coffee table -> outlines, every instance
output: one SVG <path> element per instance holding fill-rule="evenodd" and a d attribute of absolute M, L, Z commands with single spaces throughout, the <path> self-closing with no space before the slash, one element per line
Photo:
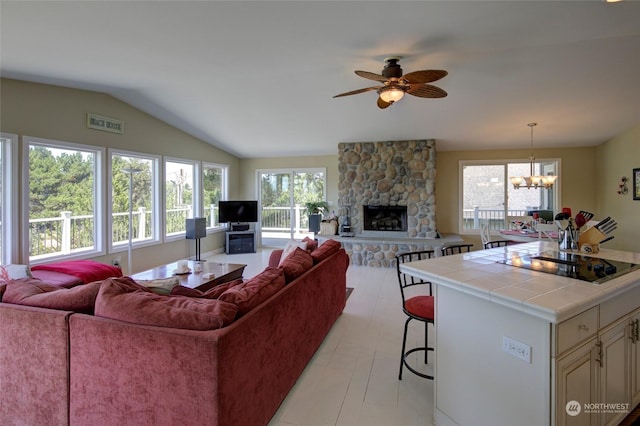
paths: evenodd
<path fill-rule="evenodd" d="M 174 274 L 177 267 L 177 262 L 175 262 L 131 275 L 134 280 L 144 280 L 165 279 L 173 276 L 177 277 L 181 286 L 192 288 L 202 291 L 205 291 L 219 284 L 233 280 L 242 277 L 243 272 L 246 265 L 242 264 L 231 264 L 206 261 L 196 261 L 188 260 L 188 265 L 192 272 L 187 274 Z M 200 264 L 203 271 L 196 272 L 196 264 Z M 214 274 L 212 277 L 204 278 L 208 274 Z"/>

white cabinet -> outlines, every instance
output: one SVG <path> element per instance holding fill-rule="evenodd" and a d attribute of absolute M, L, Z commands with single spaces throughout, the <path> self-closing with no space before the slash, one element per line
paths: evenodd
<path fill-rule="evenodd" d="M 596 355 L 596 336 L 584 343 L 558 360 L 556 369 L 557 373 L 557 426 L 573 426 L 596 425 L 597 417 L 581 413 L 584 401 L 596 401 L 597 380 L 596 369 L 597 364 Z"/>
<path fill-rule="evenodd" d="M 630 317 L 630 335 L 629 337 L 631 349 L 630 359 L 631 367 L 631 373 L 630 377 L 631 385 L 632 407 L 637 406 L 640 402 L 640 309 L 636 310 Z"/>
<path fill-rule="evenodd" d="M 593 329 L 594 321 L 593 308 L 558 325 L 558 335 L 557 347 L 560 351 L 556 364 L 556 422 L 557 426 L 576 425 L 608 426 L 619 424 L 640 401 L 640 344 L 639 340 L 640 309 L 619 319 L 599 330 Z M 629 409 L 623 409 L 625 403 Z M 581 336 L 581 341 L 575 338 Z"/>

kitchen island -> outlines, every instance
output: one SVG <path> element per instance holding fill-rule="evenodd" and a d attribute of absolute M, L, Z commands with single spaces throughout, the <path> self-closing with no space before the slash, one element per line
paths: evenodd
<path fill-rule="evenodd" d="M 435 393 L 434 420 L 436 425 L 590 425 L 618 424 L 640 401 L 640 270 L 631 264 L 640 264 L 640 254 L 608 250 L 587 256 L 577 255 L 583 268 L 601 264 L 629 265 L 631 269 L 614 271 L 593 283 L 574 278 L 577 267 L 550 261 L 549 254 L 558 248 L 552 243 L 540 241 L 408 263 L 400 266 L 404 272 L 432 281 L 435 285 Z M 553 268 L 556 264 L 556 273 L 549 273 Z"/>

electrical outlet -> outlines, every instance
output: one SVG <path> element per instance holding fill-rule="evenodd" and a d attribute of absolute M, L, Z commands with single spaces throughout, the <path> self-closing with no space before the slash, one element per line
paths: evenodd
<path fill-rule="evenodd" d="M 120 267 L 121 266 L 120 261 L 121 263 L 121 259 L 120 257 L 116 257 L 112 259 L 112 266 Z"/>
<path fill-rule="evenodd" d="M 503 336 L 503 351 L 530 364 L 531 362 L 531 346 L 506 336 Z"/>

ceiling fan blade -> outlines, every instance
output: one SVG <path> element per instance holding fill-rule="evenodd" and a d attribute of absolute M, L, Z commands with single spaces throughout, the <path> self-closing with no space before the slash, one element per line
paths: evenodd
<path fill-rule="evenodd" d="M 381 75 L 366 71 L 358 71 L 358 70 L 354 72 L 359 76 L 368 79 L 381 82 L 386 82 L 387 78 Z"/>
<path fill-rule="evenodd" d="M 333 98 L 334 98 L 353 95 L 379 89 L 381 87 L 367 87 L 369 88 L 365 88 L 352 91 L 343 93 L 333 96 Z"/>
<path fill-rule="evenodd" d="M 392 103 L 387 102 L 383 100 L 379 97 L 378 96 L 377 105 L 380 109 L 384 109 L 390 106 Z"/>
<path fill-rule="evenodd" d="M 436 81 L 448 75 L 448 72 L 444 70 L 422 70 L 409 73 L 401 77 L 405 80 L 410 84 L 427 83 Z"/>
<path fill-rule="evenodd" d="M 430 85 L 426 84 L 412 84 L 406 92 L 414 96 L 425 98 L 442 98 L 447 96 L 447 92 L 435 86 Z"/>

